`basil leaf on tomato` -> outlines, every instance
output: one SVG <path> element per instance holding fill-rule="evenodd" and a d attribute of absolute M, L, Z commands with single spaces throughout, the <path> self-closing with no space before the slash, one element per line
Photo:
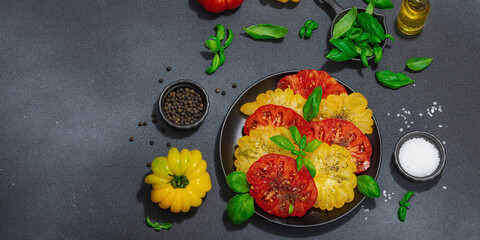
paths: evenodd
<path fill-rule="evenodd" d="M 277 39 L 282 38 L 288 33 L 288 29 L 284 27 L 270 24 L 259 24 L 246 28 L 244 27 L 245 32 L 255 39 Z"/>
<path fill-rule="evenodd" d="M 310 121 L 318 115 L 319 109 L 322 96 L 322 88 L 321 86 L 317 86 L 310 95 L 307 100 L 304 106 L 303 107 L 303 113 L 305 120 Z"/>
<path fill-rule="evenodd" d="M 431 63 L 433 59 L 434 58 L 420 58 L 416 57 L 418 58 L 412 58 L 407 60 L 407 67 L 412 70 L 415 71 L 420 71 L 426 69 Z"/>
<path fill-rule="evenodd" d="M 244 172 L 240 171 L 235 171 L 227 175 L 226 180 L 227 183 L 230 188 L 236 193 L 248 193 L 250 189 L 250 186 L 247 180 L 246 174 Z"/>
<path fill-rule="evenodd" d="M 283 136 L 279 135 L 275 135 L 275 136 L 270 137 L 270 140 L 278 146 L 283 149 L 289 151 L 294 151 L 296 150 L 294 146 L 290 141 L 289 139 Z"/>
<path fill-rule="evenodd" d="M 361 193 L 367 197 L 374 198 L 378 198 L 380 195 L 380 191 L 379 187 L 377 183 L 371 176 L 367 175 L 357 176 L 357 185 L 358 189 Z"/>
<path fill-rule="evenodd" d="M 305 166 L 309 172 L 312 177 L 312 178 L 316 176 L 316 169 L 312 162 L 309 159 L 303 158 L 303 161 Z"/>
<path fill-rule="evenodd" d="M 304 163 L 303 158 L 300 156 L 299 155 L 296 159 L 296 165 L 297 171 L 300 171 Z"/>
<path fill-rule="evenodd" d="M 334 25 L 333 31 L 333 35 L 332 37 L 336 39 L 337 38 L 341 37 L 351 28 L 354 23 L 358 13 L 357 14 L 357 9 L 358 8 L 354 7 Z"/>
<path fill-rule="evenodd" d="M 247 193 L 243 193 L 245 194 L 239 194 L 230 199 L 227 205 L 227 209 L 226 210 L 227 214 L 227 218 L 234 224 L 240 224 L 242 223 L 251 217 L 254 213 L 255 212 L 254 207 L 254 201 L 253 197 L 249 194 Z"/>
<path fill-rule="evenodd" d="M 322 144 L 322 141 L 315 139 L 314 139 L 307 143 L 307 144 L 304 151 L 307 152 L 312 152 Z"/>
<path fill-rule="evenodd" d="M 297 145 L 300 145 L 301 139 L 301 135 L 297 127 L 296 126 L 293 126 L 289 127 L 289 129 L 293 139 Z"/>

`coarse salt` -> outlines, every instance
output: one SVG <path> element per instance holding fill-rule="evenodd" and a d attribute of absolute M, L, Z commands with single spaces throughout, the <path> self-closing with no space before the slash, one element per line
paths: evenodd
<path fill-rule="evenodd" d="M 402 168 L 409 174 L 416 177 L 425 177 L 431 175 L 438 167 L 440 163 L 440 157 L 438 149 L 431 143 L 423 138 L 413 138 L 402 144 L 399 153 L 399 162 Z"/>

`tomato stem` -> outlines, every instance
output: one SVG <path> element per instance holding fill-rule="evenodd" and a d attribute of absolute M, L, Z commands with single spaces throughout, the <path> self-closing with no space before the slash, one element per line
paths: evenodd
<path fill-rule="evenodd" d="M 189 181 L 186 176 L 180 176 L 170 175 L 168 176 L 172 176 L 172 180 L 171 180 L 167 183 L 171 183 L 171 185 L 175 188 L 186 188 L 186 187 L 189 183 Z"/>

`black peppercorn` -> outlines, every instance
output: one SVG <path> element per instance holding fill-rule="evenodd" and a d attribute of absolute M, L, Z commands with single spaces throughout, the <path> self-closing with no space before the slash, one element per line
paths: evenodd
<path fill-rule="evenodd" d="M 171 145 L 170 141 L 169 143 L 168 141 L 166 144 L 167 147 L 170 147 Z"/>
<path fill-rule="evenodd" d="M 149 143 L 150 145 L 154 145 L 154 141 L 150 141 Z"/>
<path fill-rule="evenodd" d="M 149 167 L 151 167 L 151 162 L 147 162 L 146 166 Z"/>
<path fill-rule="evenodd" d="M 171 69 L 170 65 L 169 67 L 168 65 L 166 68 L 167 71 L 170 71 Z"/>
<path fill-rule="evenodd" d="M 133 136 L 129 138 L 129 141 L 132 142 L 134 141 L 134 137 Z"/>
<path fill-rule="evenodd" d="M 222 93 L 222 95 L 226 95 L 226 91 L 222 91 L 221 95 Z"/>
<path fill-rule="evenodd" d="M 139 122 L 138 125 L 139 126 L 143 126 L 143 122 Z"/>
<path fill-rule="evenodd" d="M 158 81 L 159 83 L 163 83 L 164 79 L 162 78 L 161 77 Z"/>
<path fill-rule="evenodd" d="M 143 121 L 143 125 L 146 126 L 147 124 L 146 120 L 144 123 Z"/>
<path fill-rule="evenodd" d="M 215 90 L 216 93 L 219 93 L 220 91 L 219 87 L 218 89 L 217 87 Z"/>
<path fill-rule="evenodd" d="M 233 83 L 232 86 L 232 88 L 236 88 L 237 87 L 237 83 Z"/>

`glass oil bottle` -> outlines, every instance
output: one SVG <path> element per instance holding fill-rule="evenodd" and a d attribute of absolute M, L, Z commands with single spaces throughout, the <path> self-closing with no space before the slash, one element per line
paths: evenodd
<path fill-rule="evenodd" d="M 399 30 L 403 33 L 407 35 L 413 35 L 417 34 L 422 31 L 428 16 L 430 9 L 430 4 L 429 0 L 403 0 L 398 17 L 397 18 L 396 24 Z"/>

